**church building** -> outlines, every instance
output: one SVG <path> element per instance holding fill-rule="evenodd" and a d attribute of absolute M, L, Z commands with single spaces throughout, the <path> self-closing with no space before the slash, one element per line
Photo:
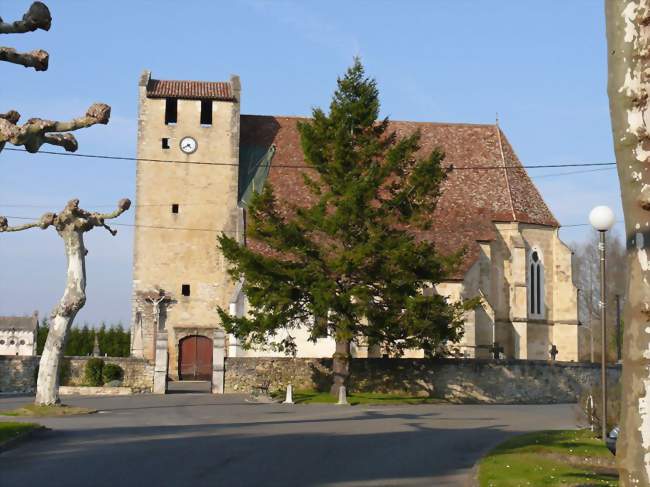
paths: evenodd
<path fill-rule="evenodd" d="M 220 328 L 217 305 L 240 315 L 246 313 L 246 297 L 227 274 L 227 264 L 217 248 L 217 235 L 224 231 L 245 243 L 247 201 L 265 184 L 272 184 L 278 198 L 297 204 L 309 197 L 299 169 L 286 167 L 304 165 L 296 117 L 240 114 L 241 86 L 238 76 L 219 82 L 157 80 L 146 70 L 140 78 L 136 189 L 136 220 L 133 278 L 132 355 L 154 361 L 159 391 L 165 379 L 212 379 L 214 392 L 222 392 L 224 356 L 272 356 L 269 350 L 243 350 L 233 337 L 227 337 Z M 440 146 L 446 154 L 444 164 L 456 167 L 448 176 L 435 215 L 433 229 L 423 237 L 433 240 L 441 253 L 467 248 L 461 269 L 435 290 L 453 298 L 481 296 L 483 305 L 467 314 L 463 341 L 457 345 L 458 355 L 470 358 L 491 358 L 498 352 L 501 357 L 514 359 L 579 361 L 582 329 L 578 322 L 577 291 L 572 280 L 571 250 L 558 238 L 559 224 L 530 179 L 500 127 L 495 124 L 465 124 L 392 121 L 389 128 L 401 136 L 420 130 L 423 155 Z M 307 341 L 307 335 L 298 338 L 298 357 L 332 357 L 334 340 Z M 352 351 L 358 357 L 381 356 L 381 352 L 358 345 Z"/>

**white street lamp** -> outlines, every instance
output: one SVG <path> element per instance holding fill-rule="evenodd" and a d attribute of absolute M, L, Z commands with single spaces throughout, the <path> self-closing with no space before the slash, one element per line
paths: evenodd
<path fill-rule="evenodd" d="M 612 228 L 615 222 L 615 217 L 613 211 L 609 207 L 605 206 L 598 206 L 593 208 L 589 215 L 589 220 L 592 226 L 597 230 L 601 232 L 604 232 Z"/>
<path fill-rule="evenodd" d="M 607 378 L 606 369 L 607 365 L 606 352 L 606 307 L 605 261 L 606 257 L 605 252 L 605 234 L 612 227 L 615 222 L 615 217 L 613 212 L 608 206 L 598 206 L 593 208 L 589 215 L 589 221 L 594 228 L 599 231 L 600 239 L 598 247 L 600 260 L 600 303 L 599 303 L 601 318 L 601 377 L 602 401 L 601 428 L 602 440 L 606 442 L 607 434 Z"/>

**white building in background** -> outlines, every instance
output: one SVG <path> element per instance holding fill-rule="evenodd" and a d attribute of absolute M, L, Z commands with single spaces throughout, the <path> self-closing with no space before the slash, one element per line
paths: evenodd
<path fill-rule="evenodd" d="M 0 317 L 0 355 L 16 355 L 29 356 L 36 355 L 37 344 L 38 315 L 36 311 L 32 316 L 6 316 Z"/>

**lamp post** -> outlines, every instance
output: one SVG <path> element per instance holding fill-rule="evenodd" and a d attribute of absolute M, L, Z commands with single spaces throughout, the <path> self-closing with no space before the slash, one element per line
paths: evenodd
<path fill-rule="evenodd" d="M 600 240 L 598 245 L 600 265 L 600 300 L 599 304 L 601 317 L 601 374 L 602 404 L 601 425 L 602 439 L 606 442 L 607 434 L 607 372 L 606 367 L 607 363 L 606 358 L 606 306 L 605 261 L 606 257 L 605 250 L 605 234 L 613 226 L 615 219 L 613 212 L 608 206 L 598 206 L 593 208 L 589 215 L 589 220 L 592 226 L 599 232 Z"/>

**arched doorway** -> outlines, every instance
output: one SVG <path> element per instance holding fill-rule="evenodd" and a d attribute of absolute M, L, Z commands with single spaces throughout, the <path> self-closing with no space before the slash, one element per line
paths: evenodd
<path fill-rule="evenodd" d="M 179 376 L 180 380 L 212 380 L 212 365 L 213 347 L 212 340 L 204 336 L 196 335 L 191 335 L 180 340 L 179 345 Z"/>

